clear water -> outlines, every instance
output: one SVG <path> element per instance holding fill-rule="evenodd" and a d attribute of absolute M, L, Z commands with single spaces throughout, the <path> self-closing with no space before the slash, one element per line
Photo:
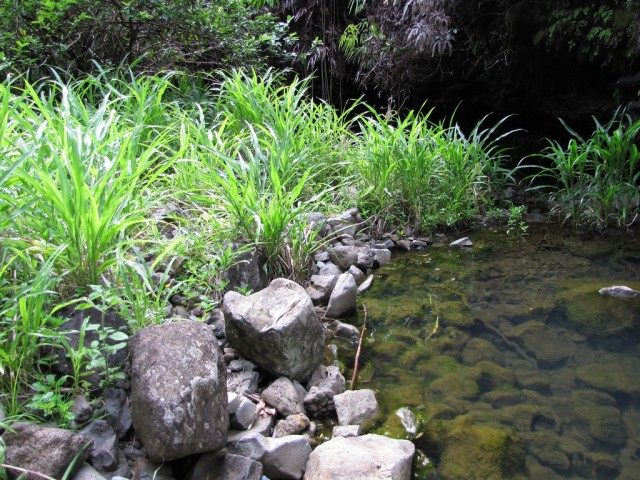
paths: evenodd
<path fill-rule="evenodd" d="M 385 414 L 376 431 L 400 438 L 410 438 L 432 462 L 431 468 L 417 469 L 415 478 L 466 479 L 640 479 L 640 299 L 625 300 L 599 296 L 600 287 L 623 284 L 640 290 L 640 240 L 627 237 L 614 239 L 562 237 L 550 231 L 539 231 L 518 239 L 488 232 L 473 233 L 474 248 L 459 251 L 438 244 L 421 253 L 398 255 L 391 264 L 378 271 L 372 289 L 360 298 L 368 312 L 369 334 L 362 358 L 358 387 L 376 389 Z M 417 419 L 416 432 L 407 433 L 396 411 L 407 406 Z M 361 325 L 362 315 L 353 322 Z"/>

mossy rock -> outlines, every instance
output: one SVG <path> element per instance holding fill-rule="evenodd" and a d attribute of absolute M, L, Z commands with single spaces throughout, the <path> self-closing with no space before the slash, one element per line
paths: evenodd
<path fill-rule="evenodd" d="M 525 456 L 522 442 L 508 429 L 497 426 L 477 423 L 471 416 L 460 416 L 450 421 L 433 422 L 426 427 L 424 441 L 428 447 L 435 448 L 439 455 L 439 471 L 444 480 L 502 480 L 522 478 L 525 470 Z"/>
<path fill-rule="evenodd" d="M 563 329 L 551 328 L 541 322 L 532 320 L 519 325 L 505 332 L 506 336 L 519 344 L 536 359 L 540 367 L 548 368 L 552 368 L 571 357 L 576 353 L 576 347 L 570 336 L 570 334 Z"/>
<path fill-rule="evenodd" d="M 489 341 L 479 338 L 471 338 L 466 344 L 462 356 L 463 362 L 468 365 L 473 365 L 483 360 L 487 360 L 501 365 L 503 361 L 503 356 L 497 348 Z"/>
<path fill-rule="evenodd" d="M 424 299 L 416 300 L 415 296 L 405 296 L 407 297 L 379 298 L 368 297 L 361 302 L 366 305 L 368 314 L 371 319 L 378 319 L 388 323 L 396 323 L 404 320 L 408 318 L 412 318 L 417 320 L 423 318 L 425 314 L 429 311 L 429 305 Z"/>
<path fill-rule="evenodd" d="M 508 369 L 489 361 L 484 360 L 479 362 L 474 366 L 469 368 L 470 373 L 483 390 L 490 390 L 502 386 L 516 384 L 516 377 L 512 370 Z"/>
<path fill-rule="evenodd" d="M 466 370 L 459 371 L 447 374 L 431 382 L 428 390 L 429 394 L 437 398 L 442 398 L 450 396 L 457 399 L 471 400 L 477 398 L 480 392 L 478 385 L 472 376 L 468 375 Z"/>
<path fill-rule="evenodd" d="M 411 368 L 420 360 L 430 359 L 434 354 L 434 349 L 433 344 L 422 342 L 420 342 L 405 350 L 401 355 L 399 359 L 400 362 L 404 367 Z"/>
<path fill-rule="evenodd" d="M 593 439 L 599 442 L 619 447 L 625 444 L 626 436 L 621 413 L 618 409 L 612 406 L 593 405 L 577 407 L 573 411 L 574 417 L 583 423 L 588 425 L 589 433 Z"/>
<path fill-rule="evenodd" d="M 640 381 L 638 377 L 638 372 L 640 372 L 640 359 L 629 355 L 612 355 L 606 356 L 603 360 L 596 363 L 581 366 L 576 369 L 577 380 L 588 386 L 614 394 L 619 393 L 623 393 L 636 399 L 640 399 Z"/>
<path fill-rule="evenodd" d="M 622 299 L 603 296 L 598 293 L 599 289 L 617 282 L 601 280 L 576 280 L 565 283 L 562 290 L 557 294 L 559 310 L 568 321 L 577 326 L 586 334 L 600 336 L 612 336 L 623 335 L 638 331 L 640 327 L 640 298 L 632 299 Z M 627 285 L 632 288 L 640 289 L 640 285 L 634 283 Z"/>
<path fill-rule="evenodd" d="M 428 360 L 422 361 L 417 364 L 415 370 L 416 374 L 428 381 L 456 371 L 464 367 L 453 357 L 448 355 L 439 355 Z"/>
<path fill-rule="evenodd" d="M 498 422 L 513 426 L 518 432 L 530 432 L 537 423 L 543 423 L 549 427 L 555 427 L 559 421 L 553 409 L 549 407 L 526 403 L 507 406 L 491 411 L 491 418 Z"/>
<path fill-rule="evenodd" d="M 386 411 L 394 411 L 402 406 L 417 407 L 424 404 L 424 398 L 426 390 L 425 386 L 412 377 L 408 378 L 397 376 L 393 384 L 381 386 L 379 392 L 378 399 L 382 404 Z"/>
<path fill-rule="evenodd" d="M 439 317 L 442 326 L 452 326 L 464 329 L 469 328 L 476 322 L 470 310 L 462 301 L 446 301 L 436 303 L 434 310 Z"/>
<path fill-rule="evenodd" d="M 570 459 L 566 452 L 560 447 L 560 440 L 558 436 L 548 431 L 534 432 L 531 436 L 531 442 L 529 448 L 530 453 L 542 464 L 559 472 L 565 472 L 570 469 L 571 465 Z"/>
<path fill-rule="evenodd" d="M 374 354 L 378 356 L 386 357 L 394 360 L 399 357 L 402 353 L 406 346 L 405 344 L 397 340 L 391 339 L 376 339 L 371 348 Z"/>

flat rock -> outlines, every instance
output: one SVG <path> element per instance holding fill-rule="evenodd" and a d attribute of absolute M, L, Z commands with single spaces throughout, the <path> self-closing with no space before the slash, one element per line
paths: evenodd
<path fill-rule="evenodd" d="M 473 246 L 473 242 L 468 238 L 470 237 L 462 237 L 450 243 L 449 246 L 458 248 L 461 247 L 471 247 Z"/>
<path fill-rule="evenodd" d="M 57 428 L 46 427 L 25 422 L 19 422 L 12 425 L 10 430 L 6 431 L 2 437 L 5 445 L 5 454 L 4 463 L 31 471 L 36 472 L 55 478 L 62 478 L 66 470 L 78 455 L 77 465 L 81 466 L 88 456 L 87 441 L 83 436 L 70 431 Z M 16 478 L 20 476 L 19 472 L 8 470 L 9 478 Z M 29 480 L 40 480 L 38 476 L 30 475 Z"/>
<path fill-rule="evenodd" d="M 373 275 L 369 275 L 361 284 L 358 288 L 357 291 L 358 294 L 361 294 L 365 292 L 371 287 L 373 280 L 374 276 Z"/>
<path fill-rule="evenodd" d="M 373 480 L 409 480 L 411 475 L 413 457 L 416 449 L 413 444 L 406 440 L 397 440 L 378 435 L 369 434 L 364 436 L 354 437 L 336 437 L 318 446 L 311 454 L 307 463 L 304 480 L 313 480 L 362 479 Z"/>
<path fill-rule="evenodd" d="M 349 390 L 334 396 L 333 400 L 340 425 L 362 425 L 366 427 L 372 424 L 375 420 L 379 413 L 378 404 L 374 392 L 369 389 L 362 389 L 360 390 Z"/>
<path fill-rule="evenodd" d="M 303 287 L 292 281 L 285 279 L 276 279 L 264 290 L 249 296 L 244 296 L 236 292 L 229 292 L 225 295 L 223 304 L 228 340 L 243 356 L 268 372 L 298 380 L 306 379 L 321 362 L 324 350 L 323 329 L 315 314 L 313 304 Z"/>
<path fill-rule="evenodd" d="M 162 462 L 195 454 L 214 451 L 224 446 L 229 426 L 228 403 L 226 387 L 226 368 L 216 339 L 210 327 L 203 323 L 191 320 L 144 328 L 131 338 L 130 344 L 132 371 L 132 417 L 137 437 L 141 439 L 150 460 Z"/>
<path fill-rule="evenodd" d="M 357 296 L 358 290 L 354 277 L 349 273 L 345 273 L 340 275 L 334 288 L 330 296 L 326 312 L 326 316 L 335 318 L 339 317 L 356 309 Z"/>

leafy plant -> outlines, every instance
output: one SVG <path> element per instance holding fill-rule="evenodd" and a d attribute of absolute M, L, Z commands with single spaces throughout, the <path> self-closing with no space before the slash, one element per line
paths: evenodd
<path fill-rule="evenodd" d="M 508 210 L 507 231 L 506 231 L 508 235 L 525 235 L 528 229 L 528 225 L 525 220 L 524 217 L 527 211 L 526 205 L 511 205 Z"/>

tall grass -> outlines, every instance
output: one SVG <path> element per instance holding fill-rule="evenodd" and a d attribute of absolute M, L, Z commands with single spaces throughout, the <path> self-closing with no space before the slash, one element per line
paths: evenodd
<path fill-rule="evenodd" d="M 495 135 L 504 120 L 491 127 L 484 128 L 481 121 L 467 137 L 456 124 L 436 123 L 430 120 L 431 111 L 424 114 L 411 112 L 403 116 L 383 116 L 371 110 L 359 119 L 360 130 L 356 160 L 353 164 L 354 172 L 359 181 L 359 201 L 367 213 L 378 215 L 391 227 L 408 225 L 415 231 L 425 231 L 439 225 L 451 226 L 471 220 L 492 201 L 491 191 L 493 183 L 505 181 L 507 174 L 501 165 L 504 155 L 497 142 L 501 138 Z"/>
<path fill-rule="evenodd" d="M 634 121 L 628 115 L 616 113 L 609 122 L 602 124 L 594 119 L 595 129 L 591 137 L 585 139 L 562 122 L 572 137 L 565 148 L 556 141 L 549 140 L 549 146 L 542 155 L 537 156 L 550 165 L 541 167 L 531 177 L 532 182 L 538 182 L 531 190 L 549 190 L 549 198 L 553 212 L 565 221 L 577 226 L 596 228 L 602 231 L 611 226 L 619 227 L 630 226 L 637 221 L 640 214 L 640 152 L 638 148 L 640 137 L 640 120 Z"/>
<path fill-rule="evenodd" d="M 224 270 L 233 263 L 234 243 L 243 244 L 239 250 L 256 249 L 266 261 L 266 275 L 305 279 L 314 251 L 327 241 L 307 221 L 310 212 L 332 213 L 353 205 L 388 222 L 389 226 L 428 230 L 439 224 L 451 226 L 470 219 L 490 202 L 492 184 L 500 178 L 503 153 L 495 142 L 497 127 L 477 127 L 467 136 L 454 124 L 438 124 L 418 113 L 383 118 L 372 110 L 357 117 L 352 110 L 341 112 L 310 97 L 307 80 L 290 80 L 272 71 L 263 76 L 233 71 L 216 84 L 204 76 L 193 79 L 177 74 L 150 76 L 101 71 L 97 75 L 66 83 L 56 78 L 31 84 L 22 79 L 0 83 L 0 341 L 0 401 L 14 416 L 25 412 L 25 394 L 53 384 L 59 393 L 78 386 L 86 355 L 80 350 L 69 349 L 76 374 L 70 378 L 54 378 L 38 351 L 58 334 L 57 306 L 79 301 L 121 313 L 134 330 L 166 319 L 173 293 L 201 299 L 202 308 L 212 308 L 226 286 Z M 168 275 L 174 250 L 187 258 L 184 272 L 171 280 Z M 179 212 L 171 220 L 156 218 L 156 212 L 171 202 Z"/>

